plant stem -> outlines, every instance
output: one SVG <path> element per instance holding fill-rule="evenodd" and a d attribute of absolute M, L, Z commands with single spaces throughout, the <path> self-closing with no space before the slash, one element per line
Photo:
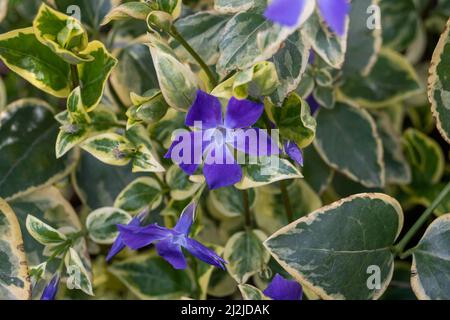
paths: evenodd
<path fill-rule="evenodd" d="M 217 85 L 216 78 L 211 70 L 208 66 L 192 47 L 189 44 L 182 36 L 178 31 L 174 25 L 170 29 L 169 34 L 183 46 L 202 68 L 208 77 L 210 81 L 214 88 Z"/>
<path fill-rule="evenodd" d="M 283 201 L 285 210 L 288 220 L 289 224 L 290 223 L 294 221 L 293 215 L 293 211 L 289 195 L 289 193 L 288 193 L 285 181 L 280 181 L 280 190 L 282 194 Z"/>
<path fill-rule="evenodd" d="M 77 65 L 72 65 L 72 64 L 70 65 L 71 69 L 71 74 L 72 86 L 72 90 L 73 90 L 79 86 L 80 86 L 79 76 L 78 72 Z"/>
<path fill-rule="evenodd" d="M 405 235 L 398 244 L 394 247 L 394 251 L 398 254 L 402 254 L 406 246 L 412 238 L 417 232 L 425 223 L 430 216 L 439 205 L 442 201 L 450 192 L 450 181 L 435 199 L 431 205 L 431 206 L 426 209 L 416 222 Z"/>
<path fill-rule="evenodd" d="M 246 190 L 242 190 L 243 200 L 244 209 L 245 225 L 247 229 L 250 229 L 252 226 L 252 219 L 250 210 L 249 201 L 248 191 Z"/>

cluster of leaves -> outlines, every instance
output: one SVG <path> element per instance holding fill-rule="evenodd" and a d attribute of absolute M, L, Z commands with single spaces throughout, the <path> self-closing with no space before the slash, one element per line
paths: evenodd
<path fill-rule="evenodd" d="M 148 1 L 86 0 L 17 1 L 0 0 L 0 58 L 2 62 L 0 84 L 0 298 L 15 299 L 39 298 L 52 277 L 60 277 L 69 290 L 59 289 L 60 298 L 163 299 L 222 297 L 266 300 L 263 290 L 276 272 L 300 282 L 308 299 L 450 299 L 450 188 L 449 181 L 450 105 L 450 0 L 352 0 L 343 36 L 334 33 L 315 8 L 297 27 L 286 27 L 265 18 L 266 0 L 227 0 L 203 1 L 159 0 Z M 291 142 L 303 150 L 303 167 L 284 154 L 275 168 L 265 161 L 242 166 L 243 179 L 233 186 L 208 191 L 202 174 L 187 175 L 180 167 L 164 157 L 171 144 L 172 133 L 181 127 L 199 89 L 219 98 L 224 108 L 232 97 L 264 103 L 264 114 L 257 123 L 260 128 L 278 128 L 282 143 Z M 189 256 L 187 270 L 176 270 L 152 249 L 141 252 L 124 250 L 108 265 L 104 258 L 119 235 L 117 224 L 127 225 L 143 211 L 150 211 L 142 225 L 174 226 L 181 212 L 193 200 L 199 204 L 192 234 L 227 261 L 225 272 Z M 418 244 L 405 251 L 413 239 Z M 427 208 L 418 220 L 416 212 Z"/>

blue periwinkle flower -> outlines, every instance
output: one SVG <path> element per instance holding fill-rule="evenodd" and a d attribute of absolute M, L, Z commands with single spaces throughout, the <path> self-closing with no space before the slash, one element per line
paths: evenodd
<path fill-rule="evenodd" d="M 301 300 L 303 291 L 301 286 L 298 282 L 291 280 L 287 280 L 277 273 L 269 285 L 263 292 L 267 296 L 274 300 Z"/>

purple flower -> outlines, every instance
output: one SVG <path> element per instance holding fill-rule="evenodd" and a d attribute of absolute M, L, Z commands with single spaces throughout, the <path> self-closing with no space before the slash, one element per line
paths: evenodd
<path fill-rule="evenodd" d="M 302 151 L 294 141 L 288 140 L 284 145 L 284 149 L 287 155 L 301 166 L 305 165 L 304 164 L 303 152 Z"/>
<path fill-rule="evenodd" d="M 187 266 L 186 260 L 181 249 L 184 248 L 197 258 L 207 263 L 223 269 L 226 262 L 213 251 L 195 240 L 189 237 L 190 228 L 194 220 L 196 206 L 192 201 L 184 210 L 180 217 L 178 222 L 174 228 L 170 229 L 153 224 L 143 227 L 128 225 L 120 225 L 118 226 L 123 242 L 134 251 L 156 242 L 156 247 L 158 254 L 172 265 L 176 269 L 185 269 Z"/>
<path fill-rule="evenodd" d="M 306 100 L 310 108 L 311 115 L 314 115 L 320 107 L 320 105 L 314 97 L 312 93 Z"/>
<path fill-rule="evenodd" d="M 43 292 L 40 300 L 54 300 L 58 290 L 59 281 L 60 279 L 59 274 L 55 274 L 51 280 L 45 288 Z"/>
<path fill-rule="evenodd" d="M 119 234 L 112 246 L 106 258 L 107 263 L 108 262 L 121 251 L 127 246 L 123 243 L 122 237 L 120 233 Z M 139 226 L 148 214 L 148 208 L 141 213 L 133 218 L 128 224 L 128 226 Z"/>
<path fill-rule="evenodd" d="M 273 279 L 269 286 L 265 289 L 263 293 L 267 296 L 274 300 L 302 300 L 302 287 L 297 281 L 287 280 L 280 275 L 276 274 Z"/>
<path fill-rule="evenodd" d="M 349 13 L 350 9 L 350 5 L 347 0 L 273 0 L 267 8 L 265 12 L 266 18 L 282 25 L 293 27 L 297 26 L 305 12 L 309 8 L 313 1 L 316 1 L 320 14 L 333 31 L 340 36 L 343 36 L 345 32 L 346 17 Z"/>
<path fill-rule="evenodd" d="M 192 176 L 204 159 L 203 173 L 210 189 L 215 189 L 232 185 L 242 180 L 242 170 L 234 156 L 234 151 L 238 150 L 252 156 L 268 156 L 280 153 L 277 145 L 267 133 L 267 131 L 256 128 L 251 128 L 258 120 L 264 112 L 264 105 L 248 100 L 239 100 L 233 97 L 229 101 L 224 119 L 220 102 L 218 98 L 199 90 L 193 104 L 188 111 L 185 122 L 186 126 L 197 128 L 196 132 L 186 132 L 177 136 L 168 151 L 165 157 L 170 158 L 182 168 L 188 174 Z"/>

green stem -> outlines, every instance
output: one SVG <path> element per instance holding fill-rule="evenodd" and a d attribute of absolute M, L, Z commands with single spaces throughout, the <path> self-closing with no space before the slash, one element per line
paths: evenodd
<path fill-rule="evenodd" d="M 71 74 L 72 86 L 72 90 L 80 86 L 79 76 L 77 66 L 75 65 L 70 65 L 71 69 Z"/>
<path fill-rule="evenodd" d="M 243 201 L 244 211 L 245 225 L 246 229 L 250 229 L 252 226 L 252 219 L 250 209 L 248 191 L 246 190 L 242 190 Z"/>
<path fill-rule="evenodd" d="M 428 219 L 446 196 L 450 193 L 450 181 L 435 199 L 431 205 L 431 206 L 427 208 L 416 222 L 405 235 L 398 244 L 394 247 L 394 251 L 398 254 L 402 254 L 406 246 L 413 237 L 421 227 L 425 224 Z"/>
<path fill-rule="evenodd" d="M 283 202 L 288 221 L 290 223 L 294 221 L 294 218 L 293 211 L 289 195 L 289 193 L 288 193 L 285 181 L 280 181 L 280 190 L 282 194 Z"/>
<path fill-rule="evenodd" d="M 170 29 L 169 34 L 176 40 L 185 48 L 201 67 L 204 71 L 208 77 L 212 85 L 215 87 L 217 84 L 216 78 L 211 70 L 208 66 L 192 47 L 189 44 L 182 36 L 178 31 L 174 25 Z"/>

